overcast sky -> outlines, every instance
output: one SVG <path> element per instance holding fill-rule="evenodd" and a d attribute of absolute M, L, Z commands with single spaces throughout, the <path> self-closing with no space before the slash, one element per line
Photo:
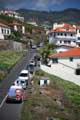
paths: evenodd
<path fill-rule="evenodd" d="M 52 11 L 58 10 L 62 10 L 68 8 L 80 8 L 80 0 L 0 0 L 0 8 L 4 8 L 15 9 L 23 8 L 37 10 L 48 10 L 46 11 L 54 10 Z"/>

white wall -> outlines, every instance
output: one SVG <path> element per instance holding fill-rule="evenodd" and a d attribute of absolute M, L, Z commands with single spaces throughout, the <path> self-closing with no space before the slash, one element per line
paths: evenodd
<path fill-rule="evenodd" d="M 25 34 L 25 26 L 22 26 L 22 33 Z"/>
<path fill-rule="evenodd" d="M 18 31 L 18 29 L 16 25 L 14 25 L 14 31 Z"/>
<path fill-rule="evenodd" d="M 66 59 L 58 59 L 58 63 L 59 62 L 73 68 L 77 68 L 77 64 L 79 64 L 80 62 L 80 57 L 78 58 L 74 58 L 73 61 L 70 61 L 69 57 L 68 59 L 64 58 Z"/>
<path fill-rule="evenodd" d="M 62 46 L 60 47 L 55 48 L 55 50 L 57 53 L 66 51 L 70 49 L 70 47 Z"/>

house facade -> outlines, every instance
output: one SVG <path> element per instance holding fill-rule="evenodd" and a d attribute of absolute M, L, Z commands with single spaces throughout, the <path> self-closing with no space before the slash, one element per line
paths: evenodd
<path fill-rule="evenodd" d="M 6 38 L 11 34 L 11 30 L 10 27 L 2 23 L 0 23 L 0 40 L 8 39 Z"/>
<path fill-rule="evenodd" d="M 77 26 L 76 29 L 77 32 L 76 37 L 76 42 L 77 46 L 80 46 L 80 26 Z"/>
<path fill-rule="evenodd" d="M 12 31 L 19 31 L 23 34 L 25 34 L 25 26 L 21 23 L 19 23 L 15 21 L 12 22 L 14 23 L 9 24 L 10 27 Z"/>
<path fill-rule="evenodd" d="M 49 57 L 52 61 L 52 64 L 57 63 L 63 64 L 65 66 L 75 69 L 79 67 L 80 69 L 80 47 L 77 47 L 73 48 L 67 51 L 59 53 L 56 53 L 49 55 Z"/>
<path fill-rule="evenodd" d="M 49 43 L 52 44 L 56 44 L 54 45 L 59 46 L 60 49 L 60 46 L 64 46 L 64 50 L 65 52 L 65 48 L 66 46 L 73 47 L 80 46 L 80 39 L 79 41 L 80 37 L 80 27 L 78 26 L 73 25 L 65 23 L 59 24 L 55 23 L 53 26 L 53 29 L 49 32 L 48 36 L 49 34 Z"/>

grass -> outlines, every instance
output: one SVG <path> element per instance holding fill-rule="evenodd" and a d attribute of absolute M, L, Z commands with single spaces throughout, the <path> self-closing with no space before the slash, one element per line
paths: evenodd
<path fill-rule="evenodd" d="M 22 109 L 21 120 L 48 120 L 48 118 L 55 118 L 55 120 L 80 120 L 80 87 L 70 82 L 62 80 L 61 78 L 48 74 L 40 70 L 36 72 L 34 77 L 33 78 L 34 83 L 31 89 L 29 89 L 26 95 L 27 95 L 27 101 L 25 101 Z M 40 87 L 38 83 L 40 79 L 42 76 L 46 76 L 49 77 L 50 81 L 50 85 L 48 86 Z"/>
<path fill-rule="evenodd" d="M 5 76 L 7 73 L 7 72 L 11 71 L 10 70 L 16 63 L 23 55 L 23 52 L 20 52 L 8 50 L 2 50 L 4 51 L 0 51 L 0 80 L 2 80 Z"/>

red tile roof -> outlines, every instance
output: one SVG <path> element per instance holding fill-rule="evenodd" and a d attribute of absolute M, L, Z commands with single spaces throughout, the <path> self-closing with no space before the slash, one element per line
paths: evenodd
<path fill-rule="evenodd" d="M 76 33 L 76 30 L 74 29 L 69 29 L 62 27 L 60 27 L 53 30 L 52 28 L 51 32 L 58 32 L 71 33 Z"/>
<path fill-rule="evenodd" d="M 64 24 L 63 27 L 64 28 L 68 28 L 72 29 L 76 28 L 72 25 L 67 23 L 62 23 Z"/>
<path fill-rule="evenodd" d="M 55 53 L 48 56 L 51 58 L 56 57 L 73 57 L 80 56 L 80 47 L 75 47 L 77 48 L 73 48 L 67 51 L 59 53 Z"/>
<path fill-rule="evenodd" d="M 8 25 L 13 25 L 11 26 L 15 25 L 18 26 L 22 26 L 22 24 L 17 22 L 14 22 Z"/>
<path fill-rule="evenodd" d="M 78 29 L 80 29 L 80 26 L 75 27 Z"/>
<path fill-rule="evenodd" d="M 0 23 L 0 27 L 3 27 L 8 28 L 10 27 L 2 23 Z"/>
<path fill-rule="evenodd" d="M 66 23 L 62 23 L 62 27 L 57 27 L 56 29 L 52 29 L 51 32 L 59 32 L 72 33 L 76 33 L 76 26 Z"/>

